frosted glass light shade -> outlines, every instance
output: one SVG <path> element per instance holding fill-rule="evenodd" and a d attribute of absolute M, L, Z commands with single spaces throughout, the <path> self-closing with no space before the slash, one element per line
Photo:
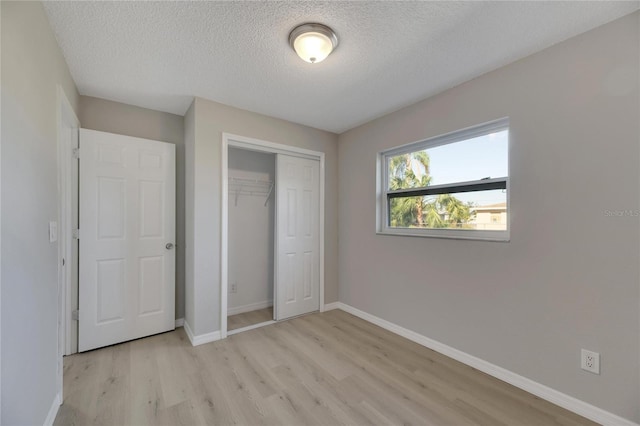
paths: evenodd
<path fill-rule="evenodd" d="M 290 45 L 303 60 L 310 63 L 317 63 L 323 61 L 335 48 L 338 42 L 335 33 L 328 27 L 321 24 L 314 24 L 304 24 L 295 28 L 290 34 L 289 39 Z"/>
<path fill-rule="evenodd" d="M 307 62 L 312 63 L 322 62 L 333 50 L 333 46 L 330 39 L 325 35 L 315 32 L 308 32 L 297 37 L 294 41 L 294 49 L 301 58 Z"/>

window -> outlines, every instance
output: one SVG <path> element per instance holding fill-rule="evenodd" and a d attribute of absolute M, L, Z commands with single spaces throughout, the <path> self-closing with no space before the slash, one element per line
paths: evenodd
<path fill-rule="evenodd" d="M 381 152 L 378 161 L 379 192 L 378 201 L 378 233 L 386 234 L 509 241 L 509 215 L 508 206 L 509 174 L 508 169 L 509 123 L 507 118 Z"/>

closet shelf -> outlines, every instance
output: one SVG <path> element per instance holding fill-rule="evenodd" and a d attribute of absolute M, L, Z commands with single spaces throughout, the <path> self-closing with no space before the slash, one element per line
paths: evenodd
<path fill-rule="evenodd" d="M 264 206 L 266 206 L 274 187 L 274 182 L 269 180 L 264 180 L 245 178 L 233 177 L 229 177 L 229 192 L 235 192 L 235 203 L 236 207 L 239 195 L 260 196 L 266 196 Z"/>

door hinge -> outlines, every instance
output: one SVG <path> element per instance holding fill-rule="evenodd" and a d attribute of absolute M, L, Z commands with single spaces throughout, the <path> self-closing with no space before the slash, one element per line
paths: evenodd
<path fill-rule="evenodd" d="M 80 237 L 79 232 L 80 234 L 80 230 L 79 229 L 75 229 L 72 231 L 72 235 L 73 239 L 79 239 Z"/>
<path fill-rule="evenodd" d="M 80 151 L 80 149 L 78 148 L 73 148 L 72 151 L 72 157 L 75 159 L 79 159 Z"/>
<path fill-rule="evenodd" d="M 78 321 L 79 319 L 79 310 L 76 310 L 72 311 L 72 320 Z"/>

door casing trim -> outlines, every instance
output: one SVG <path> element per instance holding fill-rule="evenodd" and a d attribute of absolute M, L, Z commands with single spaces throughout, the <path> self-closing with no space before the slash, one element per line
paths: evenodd
<path fill-rule="evenodd" d="M 72 291 L 72 268 L 77 268 L 78 260 L 73 254 L 72 246 L 73 240 L 72 205 L 72 198 L 74 194 L 73 181 L 78 182 L 73 176 L 73 148 L 63 134 L 65 124 L 72 124 L 72 129 L 76 130 L 76 141 L 78 140 L 77 133 L 80 127 L 80 122 L 62 87 L 57 84 L 57 148 L 58 224 L 58 238 L 57 245 L 58 257 L 58 319 L 57 382 L 60 405 L 63 399 L 63 356 L 73 352 L 71 337 L 72 318 L 71 313 L 73 309 L 70 298 Z M 77 198 L 77 187 L 74 192 Z M 65 266 L 61 265 L 64 258 Z M 74 349 L 77 351 L 77 341 Z"/>

